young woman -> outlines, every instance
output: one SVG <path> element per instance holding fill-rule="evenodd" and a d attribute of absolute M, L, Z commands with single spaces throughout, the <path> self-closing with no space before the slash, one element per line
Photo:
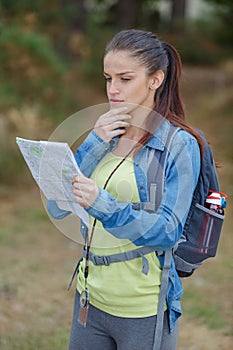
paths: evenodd
<path fill-rule="evenodd" d="M 172 261 L 169 273 L 169 281 L 163 319 L 161 346 L 154 342 L 159 297 L 161 285 L 161 277 L 164 261 L 164 251 L 175 246 L 181 236 L 199 174 L 202 145 L 200 137 L 186 122 L 179 90 L 179 82 L 181 71 L 181 62 L 178 53 L 171 45 L 161 42 L 153 33 L 137 30 L 119 31 L 107 45 L 104 60 L 104 73 L 109 104 L 109 111 L 99 117 L 93 129 L 79 148 L 75 156 L 82 173 L 73 180 L 74 198 L 90 214 L 91 228 L 88 233 L 85 226 L 81 225 L 85 243 L 84 256 L 78 268 L 78 278 L 70 340 L 69 350 L 129 350 L 154 349 L 171 350 L 176 349 L 178 334 L 178 319 L 181 314 L 180 300 L 182 292 L 182 286 Z M 155 200 L 149 197 L 147 170 L 150 159 L 157 152 L 164 153 L 171 125 L 177 126 L 177 132 L 171 141 L 165 167 L 164 185 L 158 209 L 147 211 L 146 207 L 134 205 Z M 55 202 L 48 201 L 49 212 L 56 218 L 62 218 L 70 213 L 60 210 Z"/>

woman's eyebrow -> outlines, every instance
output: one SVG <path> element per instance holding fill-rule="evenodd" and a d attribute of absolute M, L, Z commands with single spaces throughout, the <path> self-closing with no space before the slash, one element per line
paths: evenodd
<path fill-rule="evenodd" d="M 133 71 L 125 71 L 121 72 L 115 74 L 117 75 L 120 76 L 118 75 L 131 74 L 135 74 L 135 72 Z M 102 73 L 105 75 L 110 75 L 108 73 L 104 72 Z"/>

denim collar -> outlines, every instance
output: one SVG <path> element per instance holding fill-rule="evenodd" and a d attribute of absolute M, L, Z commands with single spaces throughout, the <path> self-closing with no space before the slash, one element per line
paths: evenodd
<path fill-rule="evenodd" d="M 170 122 L 166 119 L 164 118 L 162 122 L 159 126 L 155 131 L 153 135 L 149 140 L 146 145 L 148 147 L 154 148 L 160 150 L 164 150 L 168 135 L 170 127 Z"/>

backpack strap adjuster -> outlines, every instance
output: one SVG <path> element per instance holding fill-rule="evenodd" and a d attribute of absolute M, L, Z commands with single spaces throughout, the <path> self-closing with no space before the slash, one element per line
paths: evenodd
<path fill-rule="evenodd" d="M 110 261 L 108 256 L 103 256 L 95 255 L 93 254 L 91 258 L 92 263 L 96 266 L 101 265 L 109 266 L 110 265 Z"/>

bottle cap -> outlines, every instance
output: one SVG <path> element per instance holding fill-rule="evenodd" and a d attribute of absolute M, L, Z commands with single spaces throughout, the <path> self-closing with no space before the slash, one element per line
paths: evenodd
<path fill-rule="evenodd" d="M 206 203 L 216 204 L 217 205 L 221 206 L 222 202 L 222 199 L 220 193 L 216 192 L 212 192 L 206 199 Z"/>

